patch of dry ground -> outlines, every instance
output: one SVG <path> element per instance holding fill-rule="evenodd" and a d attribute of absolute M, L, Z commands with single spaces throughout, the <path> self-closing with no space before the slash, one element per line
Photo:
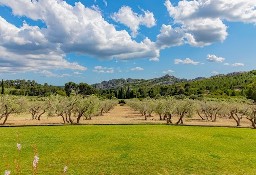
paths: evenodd
<path fill-rule="evenodd" d="M 154 114 L 146 120 L 145 120 L 144 116 L 130 108 L 130 107 L 126 105 L 122 106 L 118 105 L 113 108 L 114 109 L 107 113 L 106 114 L 105 112 L 103 116 L 96 116 L 91 118 L 93 119 L 89 120 L 81 120 L 81 124 L 164 124 L 167 122 L 165 121 L 160 121 L 158 115 Z M 6 124 L 7 125 L 54 125 L 63 124 L 62 118 L 60 117 L 52 117 L 42 116 L 41 120 L 40 121 L 36 120 L 32 120 L 30 114 L 24 114 L 15 115 L 11 115 L 8 120 Z M 217 118 L 217 121 L 215 122 L 206 121 L 196 117 L 192 117 L 194 118 L 186 118 L 184 121 L 184 125 L 192 125 L 215 126 L 231 126 L 235 127 L 236 125 L 235 121 L 233 119 L 221 118 Z M 241 127 L 250 127 L 250 122 L 246 119 L 242 119 L 241 122 Z M 178 119 L 179 118 L 175 117 L 172 120 L 174 124 Z"/>

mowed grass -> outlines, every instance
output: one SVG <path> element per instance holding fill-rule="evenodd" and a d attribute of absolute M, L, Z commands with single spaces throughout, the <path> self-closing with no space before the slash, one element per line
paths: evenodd
<path fill-rule="evenodd" d="M 85 126 L 67 126 L 49 127 L 45 126 L 37 127 L 20 127 L 0 128 L 0 174 L 3 174 L 5 169 L 10 169 L 15 175 L 15 159 L 20 159 L 22 174 L 32 174 L 32 170 L 33 150 L 32 145 L 36 145 L 40 159 L 39 161 L 38 174 L 48 175 L 53 174 L 62 174 L 63 166 L 68 165 L 68 174 L 80 175 L 93 174 L 136 174 L 140 175 L 157 174 L 161 174 L 165 175 L 170 174 L 255 174 L 256 152 L 256 130 L 251 129 L 233 128 L 196 127 L 188 126 L 148 125 L 113 125 L 105 126 L 91 125 Z M 19 157 L 16 145 L 17 141 L 22 144 L 22 149 Z"/>

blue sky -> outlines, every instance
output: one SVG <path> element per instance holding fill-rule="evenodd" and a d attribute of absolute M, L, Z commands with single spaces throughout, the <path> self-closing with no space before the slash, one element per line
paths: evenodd
<path fill-rule="evenodd" d="M 91 84 L 115 78 L 141 78 L 148 79 L 162 76 L 168 73 L 177 77 L 190 79 L 198 77 L 207 77 L 218 74 L 224 74 L 236 71 L 246 71 L 255 69 L 256 43 L 256 0 L 238 0 L 234 1 L 222 0 L 185 0 L 181 1 L 173 0 L 152 1 L 144 0 L 137 1 L 125 0 L 118 1 L 110 0 L 84 0 L 80 1 L 72 0 L 0 0 L 0 77 L 4 79 L 26 79 L 35 80 L 40 83 L 47 83 L 55 85 L 62 85 L 69 81 L 84 82 Z"/>

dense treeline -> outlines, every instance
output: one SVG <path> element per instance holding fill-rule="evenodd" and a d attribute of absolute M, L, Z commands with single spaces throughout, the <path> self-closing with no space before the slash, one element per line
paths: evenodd
<path fill-rule="evenodd" d="M 72 94 L 78 95 L 76 94 L 87 95 L 98 94 L 97 90 L 90 85 L 89 85 L 85 83 L 75 84 L 77 83 L 72 82 L 68 82 L 67 84 L 66 82 L 64 89 L 67 96 L 70 96 Z"/>
<path fill-rule="evenodd" d="M 142 98 L 159 98 L 162 96 L 174 96 L 180 99 L 187 97 L 194 99 L 199 99 L 206 96 L 209 97 L 217 97 L 225 98 L 235 96 L 242 96 L 256 101 L 256 70 L 254 70 L 249 72 L 235 73 L 224 75 L 220 75 L 211 77 L 188 81 L 181 81 L 175 80 L 176 83 L 168 85 L 163 84 L 165 83 L 160 83 L 162 80 L 167 83 L 166 79 L 171 77 L 160 78 L 156 81 L 148 81 L 141 84 L 136 81 L 136 86 L 133 81 L 132 84 L 127 83 L 119 87 L 112 89 L 98 89 L 93 86 L 89 85 L 85 83 L 81 83 L 77 84 L 73 82 L 66 83 L 64 87 L 51 86 L 47 84 L 41 85 L 34 81 L 26 80 L 10 80 L 2 81 L 1 92 L 7 94 L 15 95 L 38 96 L 61 95 L 65 96 L 69 96 L 73 94 L 90 95 L 94 94 L 105 97 L 110 99 L 114 97 L 119 99 Z M 174 79 L 172 76 L 171 79 Z"/>
<path fill-rule="evenodd" d="M 140 98 L 144 98 L 148 97 L 153 98 L 158 98 L 162 96 L 175 96 L 178 98 L 190 97 L 192 99 L 199 99 L 205 96 L 210 97 L 219 97 L 223 98 L 233 96 L 241 96 L 246 97 L 250 99 L 256 100 L 256 71 L 254 71 L 239 73 L 234 73 L 226 75 L 220 75 L 208 78 L 205 78 L 196 80 L 177 83 L 170 85 L 152 85 L 132 87 L 128 86 L 119 88 L 118 89 L 102 90 L 101 93 L 103 95 L 110 96 L 114 96 L 119 99 Z"/>
<path fill-rule="evenodd" d="M 29 96 L 49 96 L 53 94 L 65 95 L 65 92 L 63 88 L 61 87 L 49 85 L 46 83 L 42 85 L 37 83 L 37 82 L 29 80 L 21 80 L 17 79 L 19 80 L 7 80 L 3 81 L 3 79 L 1 85 L 1 90 L 2 94 L 18 95 Z"/>
<path fill-rule="evenodd" d="M 37 82 L 29 80 L 7 80 L 3 81 L 2 79 L 1 86 L 1 94 L 17 95 L 28 96 L 42 96 L 44 97 L 52 95 L 56 95 L 69 96 L 72 94 L 78 95 L 76 94 L 87 95 L 98 94 L 96 89 L 89 85 L 85 83 L 75 84 L 77 83 L 71 82 L 66 83 L 64 87 L 49 85 L 46 83 L 42 85 L 37 83 Z"/>

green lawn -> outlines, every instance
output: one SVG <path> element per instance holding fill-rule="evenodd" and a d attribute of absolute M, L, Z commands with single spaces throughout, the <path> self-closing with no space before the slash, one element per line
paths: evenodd
<path fill-rule="evenodd" d="M 21 159 L 22 174 L 31 174 L 33 155 L 33 144 L 37 145 L 38 152 L 40 156 L 38 174 L 48 175 L 53 174 L 61 174 L 64 165 L 68 164 L 68 174 L 80 175 L 93 174 L 135 174 L 142 175 L 155 174 L 153 175 L 161 174 L 165 175 L 170 174 L 256 174 L 254 167 L 256 162 L 256 130 L 250 129 L 226 128 L 179 126 L 155 125 L 114 125 L 110 126 L 83 126 L 35 127 L 20 127 L 0 128 L 0 174 L 3 174 L 5 169 L 10 169 L 15 175 L 15 159 Z M 19 134 L 18 140 L 22 145 L 22 150 L 19 158 L 16 147 L 17 139 L 17 134 Z"/>

